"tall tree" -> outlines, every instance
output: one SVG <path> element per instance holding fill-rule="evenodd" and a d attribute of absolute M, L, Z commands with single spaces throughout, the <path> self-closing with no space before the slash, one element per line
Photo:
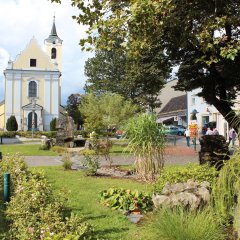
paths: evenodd
<path fill-rule="evenodd" d="M 95 0 L 86 3 L 84 0 L 72 0 L 72 4 L 80 9 L 81 13 L 74 18 L 79 22 L 89 26 L 87 31 L 88 35 L 87 39 L 83 39 L 79 42 L 88 50 L 90 45 L 94 46 L 100 49 L 113 49 L 116 37 L 117 36 L 124 41 L 120 44 L 125 47 L 127 53 L 137 56 L 141 56 L 142 49 L 147 49 L 151 50 L 153 46 L 158 46 L 156 53 L 160 53 L 163 58 L 158 69 L 165 66 L 164 71 L 177 65 L 180 66 L 177 73 L 178 79 L 177 90 L 189 91 L 199 88 L 201 89 L 199 96 L 203 96 L 208 103 L 214 105 L 217 109 L 234 128 L 238 131 L 240 121 L 235 120 L 239 118 L 233 110 L 233 104 L 240 90 L 240 70 L 239 66 L 240 56 L 240 2 L 231 0 L 197 0 L 193 1 L 183 0 L 125 0 L 121 1 L 115 0 Z M 149 59 L 149 63 L 152 63 L 152 59 Z M 151 40 L 155 40 L 153 45 Z"/>
<path fill-rule="evenodd" d="M 82 100 L 80 107 L 80 112 L 84 115 L 85 119 L 84 125 L 87 130 L 99 132 L 106 131 L 109 127 L 114 126 L 118 128 L 137 112 L 138 109 L 136 105 L 132 104 L 131 101 L 124 100 L 124 98 L 117 94 L 112 94 L 106 93 L 99 95 L 95 95 L 92 93 L 85 95 Z"/>
<path fill-rule="evenodd" d="M 73 118 L 74 122 L 77 126 L 77 130 L 79 130 L 81 125 L 83 125 L 84 119 L 83 121 L 83 117 L 79 109 L 79 108 L 81 101 L 81 95 L 77 93 L 76 94 L 72 94 L 68 97 L 67 102 L 66 110 L 67 110 L 69 116 L 71 116 Z"/>
<path fill-rule="evenodd" d="M 88 91 L 92 91 L 98 94 L 109 92 L 120 94 L 126 99 L 130 99 L 134 102 L 145 108 L 149 108 L 152 110 L 160 105 L 157 97 L 165 82 L 166 72 L 162 71 L 163 70 L 157 66 L 161 63 L 161 58 L 159 58 L 158 52 L 155 54 L 148 50 L 145 54 L 134 58 L 123 52 L 104 50 L 97 50 L 95 56 L 87 61 L 85 65 L 85 75 L 88 77 L 85 89 Z"/>

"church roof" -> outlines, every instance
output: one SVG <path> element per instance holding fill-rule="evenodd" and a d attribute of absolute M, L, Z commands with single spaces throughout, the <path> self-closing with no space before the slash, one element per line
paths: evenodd
<path fill-rule="evenodd" d="M 62 42 L 62 40 L 58 37 L 55 23 L 55 17 L 54 15 L 53 22 L 53 23 L 50 35 L 49 36 L 46 40 L 45 38 L 45 41 L 52 43 L 57 40 L 60 42 Z"/>
<path fill-rule="evenodd" d="M 28 44 L 24 50 L 18 55 L 17 55 L 16 59 L 13 63 L 13 67 L 11 69 L 31 70 L 37 70 L 35 69 L 41 70 L 56 71 L 58 70 L 56 66 L 52 63 L 50 58 L 47 54 L 47 53 L 43 51 L 41 47 L 38 43 L 34 36 Z M 30 59 L 36 59 L 37 63 L 36 69 L 30 67 Z"/>

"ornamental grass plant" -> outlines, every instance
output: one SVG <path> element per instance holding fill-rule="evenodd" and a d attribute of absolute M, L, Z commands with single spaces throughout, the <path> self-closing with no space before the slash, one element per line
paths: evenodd
<path fill-rule="evenodd" d="M 148 240 L 152 239 L 171 240 L 221 240 L 226 239 L 224 235 L 223 230 L 216 220 L 215 216 L 211 209 L 207 209 L 195 211 L 188 211 L 181 208 L 177 208 L 173 209 L 165 208 L 167 209 L 161 209 L 154 213 L 154 214 L 148 221 L 144 222 L 144 226 L 139 229 L 139 233 L 132 239 L 141 239 Z"/>
<path fill-rule="evenodd" d="M 213 185 L 212 194 L 212 204 L 222 224 L 228 225 L 234 221 L 234 216 L 237 205 L 237 199 L 239 195 L 240 189 L 240 148 L 238 148 L 231 157 L 225 164 L 221 170 L 218 177 Z"/>
<path fill-rule="evenodd" d="M 144 180 L 153 181 L 155 180 L 156 176 L 160 173 L 164 166 L 164 157 L 163 157 L 165 146 L 165 134 L 163 126 L 159 126 L 156 122 L 156 116 L 152 114 L 142 114 L 129 120 L 128 124 L 125 126 L 124 130 L 126 131 L 126 135 L 129 141 L 128 147 L 130 151 L 134 154 L 135 158 L 136 171 Z"/>

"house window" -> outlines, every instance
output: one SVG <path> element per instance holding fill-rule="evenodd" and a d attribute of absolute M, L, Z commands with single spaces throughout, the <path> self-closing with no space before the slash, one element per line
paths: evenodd
<path fill-rule="evenodd" d="M 36 67 L 36 59 L 30 59 L 30 67 Z"/>
<path fill-rule="evenodd" d="M 195 97 L 192 97 L 191 100 L 191 105 L 195 105 Z"/>
<path fill-rule="evenodd" d="M 31 81 L 29 82 L 28 95 L 30 97 L 37 97 L 37 83 L 35 81 Z"/>
<path fill-rule="evenodd" d="M 56 59 L 57 53 L 56 48 L 52 48 L 51 53 L 51 59 Z"/>

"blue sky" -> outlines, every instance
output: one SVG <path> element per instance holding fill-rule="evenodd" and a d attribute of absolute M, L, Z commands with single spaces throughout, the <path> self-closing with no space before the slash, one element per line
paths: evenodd
<path fill-rule="evenodd" d="M 37 39 L 40 45 L 43 46 L 44 40 L 49 36 L 52 25 L 54 12 L 56 17 L 56 26 L 58 35 L 63 41 L 63 55 L 62 88 L 62 104 L 65 104 L 67 97 L 72 93 L 82 92 L 86 78 L 84 75 L 84 64 L 87 59 L 93 55 L 93 53 L 82 52 L 80 46 L 78 45 L 80 38 L 84 37 L 86 28 L 76 23 L 72 18 L 72 16 L 78 14 L 78 9 L 72 7 L 70 0 L 62 0 L 62 4 L 54 4 L 49 1 L 51 0 L 0 0 L 0 101 L 4 99 L 4 80 L 3 71 L 6 67 L 9 59 L 15 60 L 16 56 L 22 51 L 23 51 L 33 36 Z"/>

